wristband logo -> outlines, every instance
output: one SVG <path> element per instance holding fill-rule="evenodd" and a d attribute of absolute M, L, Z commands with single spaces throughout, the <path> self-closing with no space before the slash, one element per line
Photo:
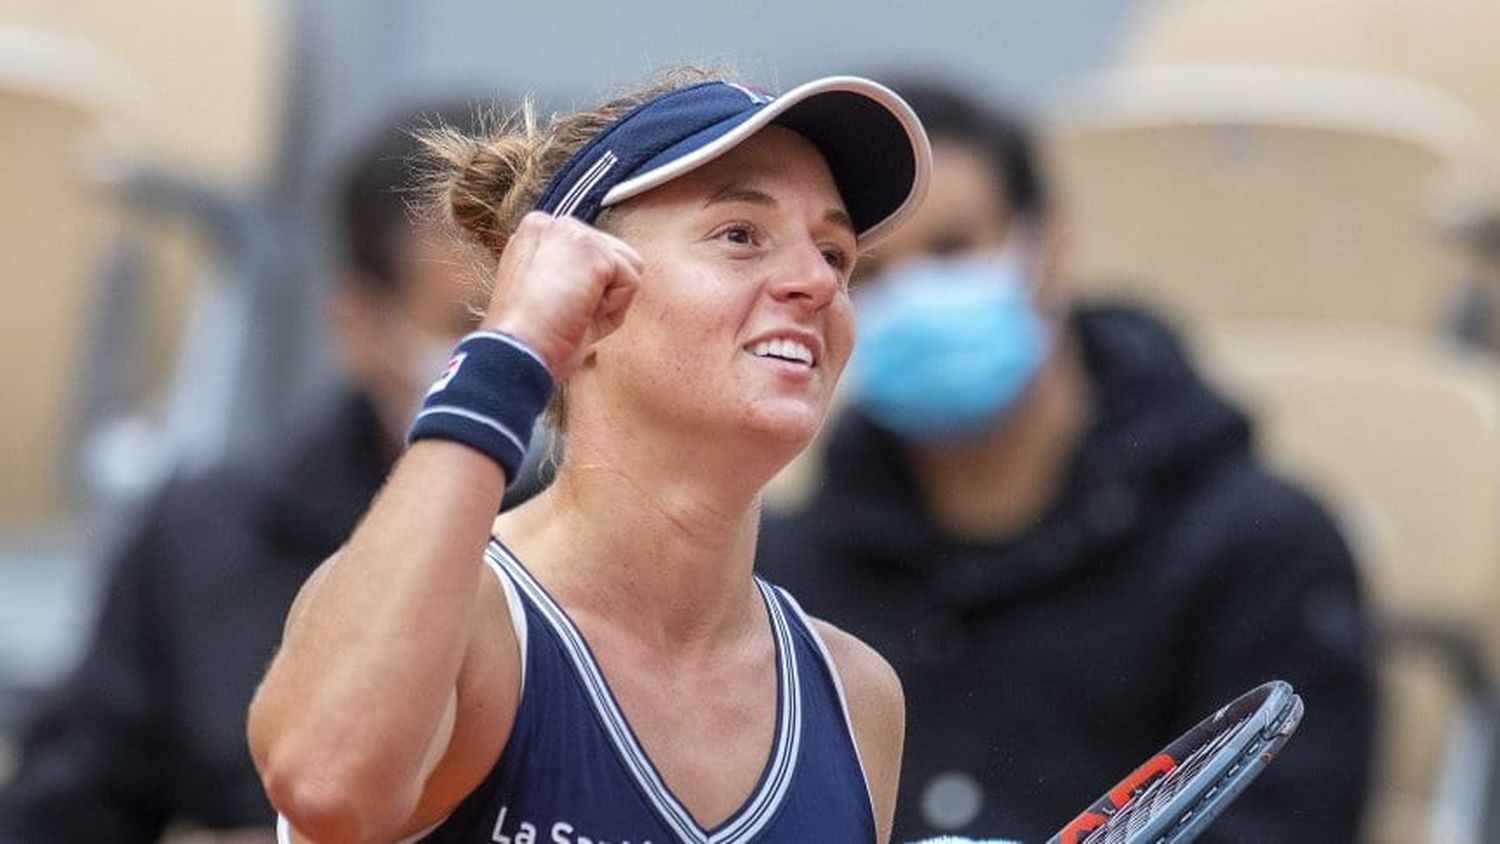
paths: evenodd
<path fill-rule="evenodd" d="M 453 355 L 447 362 L 438 378 L 427 391 L 426 395 L 431 396 L 447 387 L 448 385 L 458 373 L 461 366 L 467 357 L 467 352 L 461 352 Z"/>

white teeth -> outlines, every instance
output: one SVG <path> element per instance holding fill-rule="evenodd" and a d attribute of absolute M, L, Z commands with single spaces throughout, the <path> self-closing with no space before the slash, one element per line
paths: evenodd
<path fill-rule="evenodd" d="M 752 354 L 762 357 L 772 357 L 797 361 L 809 365 L 813 364 L 813 357 L 811 349 L 802 343 L 786 338 L 775 338 L 758 342 L 752 345 L 750 349 Z"/>

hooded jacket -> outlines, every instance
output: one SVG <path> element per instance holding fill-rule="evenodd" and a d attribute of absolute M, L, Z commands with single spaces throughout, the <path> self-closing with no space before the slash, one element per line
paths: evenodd
<path fill-rule="evenodd" d="M 788 588 L 809 611 L 864 639 L 890 661 L 903 681 L 907 705 L 907 737 L 894 841 L 945 833 L 1042 841 L 1172 738 L 1238 694 L 1274 677 L 1290 681 L 1307 704 L 1303 725 L 1275 762 L 1200 839 L 1205 842 L 1355 842 L 1368 776 L 1374 712 L 1366 620 L 1351 554 L 1326 512 L 1303 492 L 1268 473 L 1255 457 L 1248 420 L 1204 385 L 1167 328 L 1130 309 L 1078 311 L 1072 323 L 1090 376 L 1095 415 L 1069 465 L 1061 491 L 1037 525 L 1005 542 L 975 543 L 947 536 L 927 516 L 900 442 L 851 410 L 832 431 L 821 491 L 797 514 L 767 517 L 758 553 L 760 571 Z"/>
<path fill-rule="evenodd" d="M 367 400 L 351 394 L 316 425 L 270 454 L 170 481 L 142 512 L 130 537 L 110 555 L 110 574 L 94 637 L 75 672 L 43 701 L 22 738 L 16 778 L 0 790 L 0 841 L 36 844 L 89 841 L 155 842 L 172 823 L 215 830 L 273 826 L 275 817 L 250 757 L 244 730 L 249 702 L 280 640 L 285 615 L 306 577 L 345 540 L 386 474 L 390 462 L 379 446 L 379 424 Z"/>

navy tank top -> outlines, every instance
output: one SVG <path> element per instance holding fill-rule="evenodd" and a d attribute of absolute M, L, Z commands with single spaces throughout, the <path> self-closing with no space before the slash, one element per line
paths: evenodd
<path fill-rule="evenodd" d="M 726 820 L 709 830 L 700 826 L 671 791 L 641 747 L 577 627 L 541 585 L 498 541 L 491 541 L 485 556 L 505 587 L 523 656 L 521 697 L 512 732 L 498 762 L 482 784 L 441 823 L 415 840 L 426 842 L 486 842 L 508 844 L 742 844 L 746 842 L 873 842 L 875 829 L 871 797 L 855 743 L 841 685 L 828 652 L 795 601 L 782 590 L 756 578 L 774 632 L 778 683 L 778 710 L 772 753 L 749 799 Z"/>

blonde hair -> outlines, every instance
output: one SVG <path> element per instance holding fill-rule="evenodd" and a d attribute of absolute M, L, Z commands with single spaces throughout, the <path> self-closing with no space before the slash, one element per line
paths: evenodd
<path fill-rule="evenodd" d="M 549 181 L 573 155 L 599 133 L 635 107 L 668 92 L 726 76 L 691 66 L 670 70 L 644 86 L 591 109 L 551 118 L 544 126 L 538 121 L 533 102 L 528 97 L 518 109 L 497 118 L 493 114 L 480 121 L 480 131 L 473 135 L 443 124 L 417 133 L 428 157 L 423 164 L 424 199 L 420 210 L 425 218 L 451 225 L 497 261 L 522 217 L 534 208 Z M 603 217 L 594 224 L 605 228 Z"/>

